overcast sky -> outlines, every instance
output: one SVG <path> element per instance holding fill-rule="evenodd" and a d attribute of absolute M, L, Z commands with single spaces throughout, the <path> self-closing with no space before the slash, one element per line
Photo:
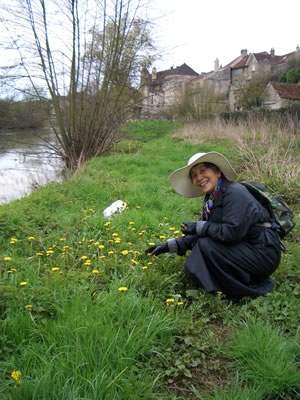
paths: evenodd
<path fill-rule="evenodd" d="M 296 50 L 297 43 L 300 47 L 300 0 L 213 0 L 151 0 L 153 17 L 155 17 L 157 42 L 164 49 L 163 60 L 156 63 L 157 70 L 168 69 L 173 65 L 178 66 L 185 62 L 197 72 L 208 72 L 214 68 L 214 61 L 217 57 L 223 66 L 239 56 L 241 49 L 246 49 L 250 52 L 270 51 L 273 46 L 277 55 L 282 55 Z"/>

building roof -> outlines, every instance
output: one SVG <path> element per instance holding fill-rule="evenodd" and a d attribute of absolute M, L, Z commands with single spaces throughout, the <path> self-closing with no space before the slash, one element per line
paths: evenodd
<path fill-rule="evenodd" d="M 300 100 L 300 84 L 291 84 L 276 82 L 270 82 L 269 84 L 271 85 L 281 98 L 285 99 L 296 100 Z"/>
<path fill-rule="evenodd" d="M 270 54 L 266 51 L 262 51 L 264 52 L 254 53 L 250 53 L 246 55 L 242 54 L 222 68 L 223 70 L 229 68 L 229 67 L 234 68 L 241 68 L 246 67 L 249 63 L 251 56 L 255 58 L 258 63 L 265 61 L 269 62 L 272 65 L 278 65 L 283 63 L 286 62 L 288 57 L 296 53 L 292 52 L 284 55 L 275 55 Z"/>
<path fill-rule="evenodd" d="M 173 67 L 167 70 L 157 72 L 156 74 L 156 78 L 153 82 L 154 83 L 159 83 L 163 81 L 167 76 L 176 75 L 194 76 L 198 76 L 200 75 L 196 72 L 190 67 L 185 63 L 184 62 L 181 66 Z M 150 73 L 150 77 L 151 81 L 152 81 L 152 76 Z"/>

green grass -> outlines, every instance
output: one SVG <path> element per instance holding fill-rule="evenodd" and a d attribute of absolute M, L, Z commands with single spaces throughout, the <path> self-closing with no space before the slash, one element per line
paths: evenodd
<path fill-rule="evenodd" d="M 79 172 L 62 183 L 53 183 L 33 193 L 28 197 L 0 207 L 0 269 L 1 273 L 0 296 L 0 399 L 156 399 L 179 400 L 188 398 L 221 399 L 253 399 L 263 389 L 264 400 L 271 396 L 291 396 L 290 391 L 296 390 L 289 372 L 289 379 L 282 390 L 270 383 L 265 389 L 254 373 L 261 374 L 260 358 L 256 368 L 253 354 L 253 373 L 246 364 L 238 366 L 243 385 L 237 385 L 235 355 L 227 351 L 236 333 L 249 331 L 247 342 L 250 347 L 256 343 L 255 330 L 245 326 L 244 321 L 253 316 L 257 323 L 270 321 L 269 330 L 282 340 L 298 340 L 300 282 L 298 268 L 300 260 L 299 245 L 299 216 L 296 211 L 298 224 L 287 242 L 288 249 L 275 276 L 276 289 L 266 296 L 255 300 L 244 299 L 240 305 L 228 304 L 219 296 L 213 297 L 200 290 L 196 290 L 183 271 L 184 258 L 168 254 L 157 258 L 150 257 L 143 252 L 150 244 L 180 235 L 179 228 L 182 221 L 197 218 L 201 205 L 199 199 L 184 199 L 174 193 L 170 186 L 169 174 L 184 164 L 193 153 L 214 150 L 224 153 L 238 166 L 238 161 L 230 145 L 224 141 L 194 145 L 173 139 L 171 135 L 176 125 L 167 121 L 138 121 L 127 126 L 125 141 L 120 142 L 111 154 L 85 163 Z M 112 202 L 119 199 L 128 203 L 127 209 L 109 222 L 103 218 L 102 211 Z M 21 384 L 17 385 L 9 375 L 15 370 L 22 371 Z M 299 356 L 286 363 L 297 376 Z M 117 290 L 119 286 L 128 287 L 128 292 L 124 295 Z M 166 298 L 175 298 L 174 304 L 167 305 Z M 279 345 L 274 338 L 271 348 Z M 5 262 L 4 256 L 12 258 Z"/>

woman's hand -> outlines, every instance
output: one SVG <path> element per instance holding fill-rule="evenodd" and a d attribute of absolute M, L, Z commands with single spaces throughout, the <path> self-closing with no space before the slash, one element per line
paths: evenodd
<path fill-rule="evenodd" d="M 181 224 L 181 230 L 183 234 L 188 235 L 194 235 L 198 232 L 196 230 L 197 226 L 197 223 L 195 222 L 185 222 Z"/>
<path fill-rule="evenodd" d="M 158 243 L 152 246 L 145 250 L 145 253 L 147 253 L 151 255 L 157 256 L 164 253 L 168 253 L 170 250 L 167 242 L 161 242 L 163 243 Z"/>

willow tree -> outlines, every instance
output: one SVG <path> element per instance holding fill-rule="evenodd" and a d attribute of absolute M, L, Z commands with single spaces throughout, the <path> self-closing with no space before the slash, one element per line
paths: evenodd
<path fill-rule="evenodd" d="M 29 81 L 39 99 L 41 86 L 45 85 L 52 108 L 51 123 L 57 139 L 57 144 L 53 146 L 55 152 L 61 156 L 68 168 L 77 168 L 80 162 L 103 153 L 109 149 L 121 124 L 130 116 L 138 98 L 137 86 L 138 76 L 142 66 L 148 63 L 152 56 L 153 46 L 149 31 L 150 21 L 143 16 L 145 9 L 138 0 L 64 0 L 60 1 L 50 0 L 12 0 L 2 7 L 2 24 L 6 31 L 5 47 L 18 56 L 19 61 L 13 60 L 11 69 L 6 65 L 6 77 L 2 77 L 2 83 L 22 89 L 25 80 Z"/>

